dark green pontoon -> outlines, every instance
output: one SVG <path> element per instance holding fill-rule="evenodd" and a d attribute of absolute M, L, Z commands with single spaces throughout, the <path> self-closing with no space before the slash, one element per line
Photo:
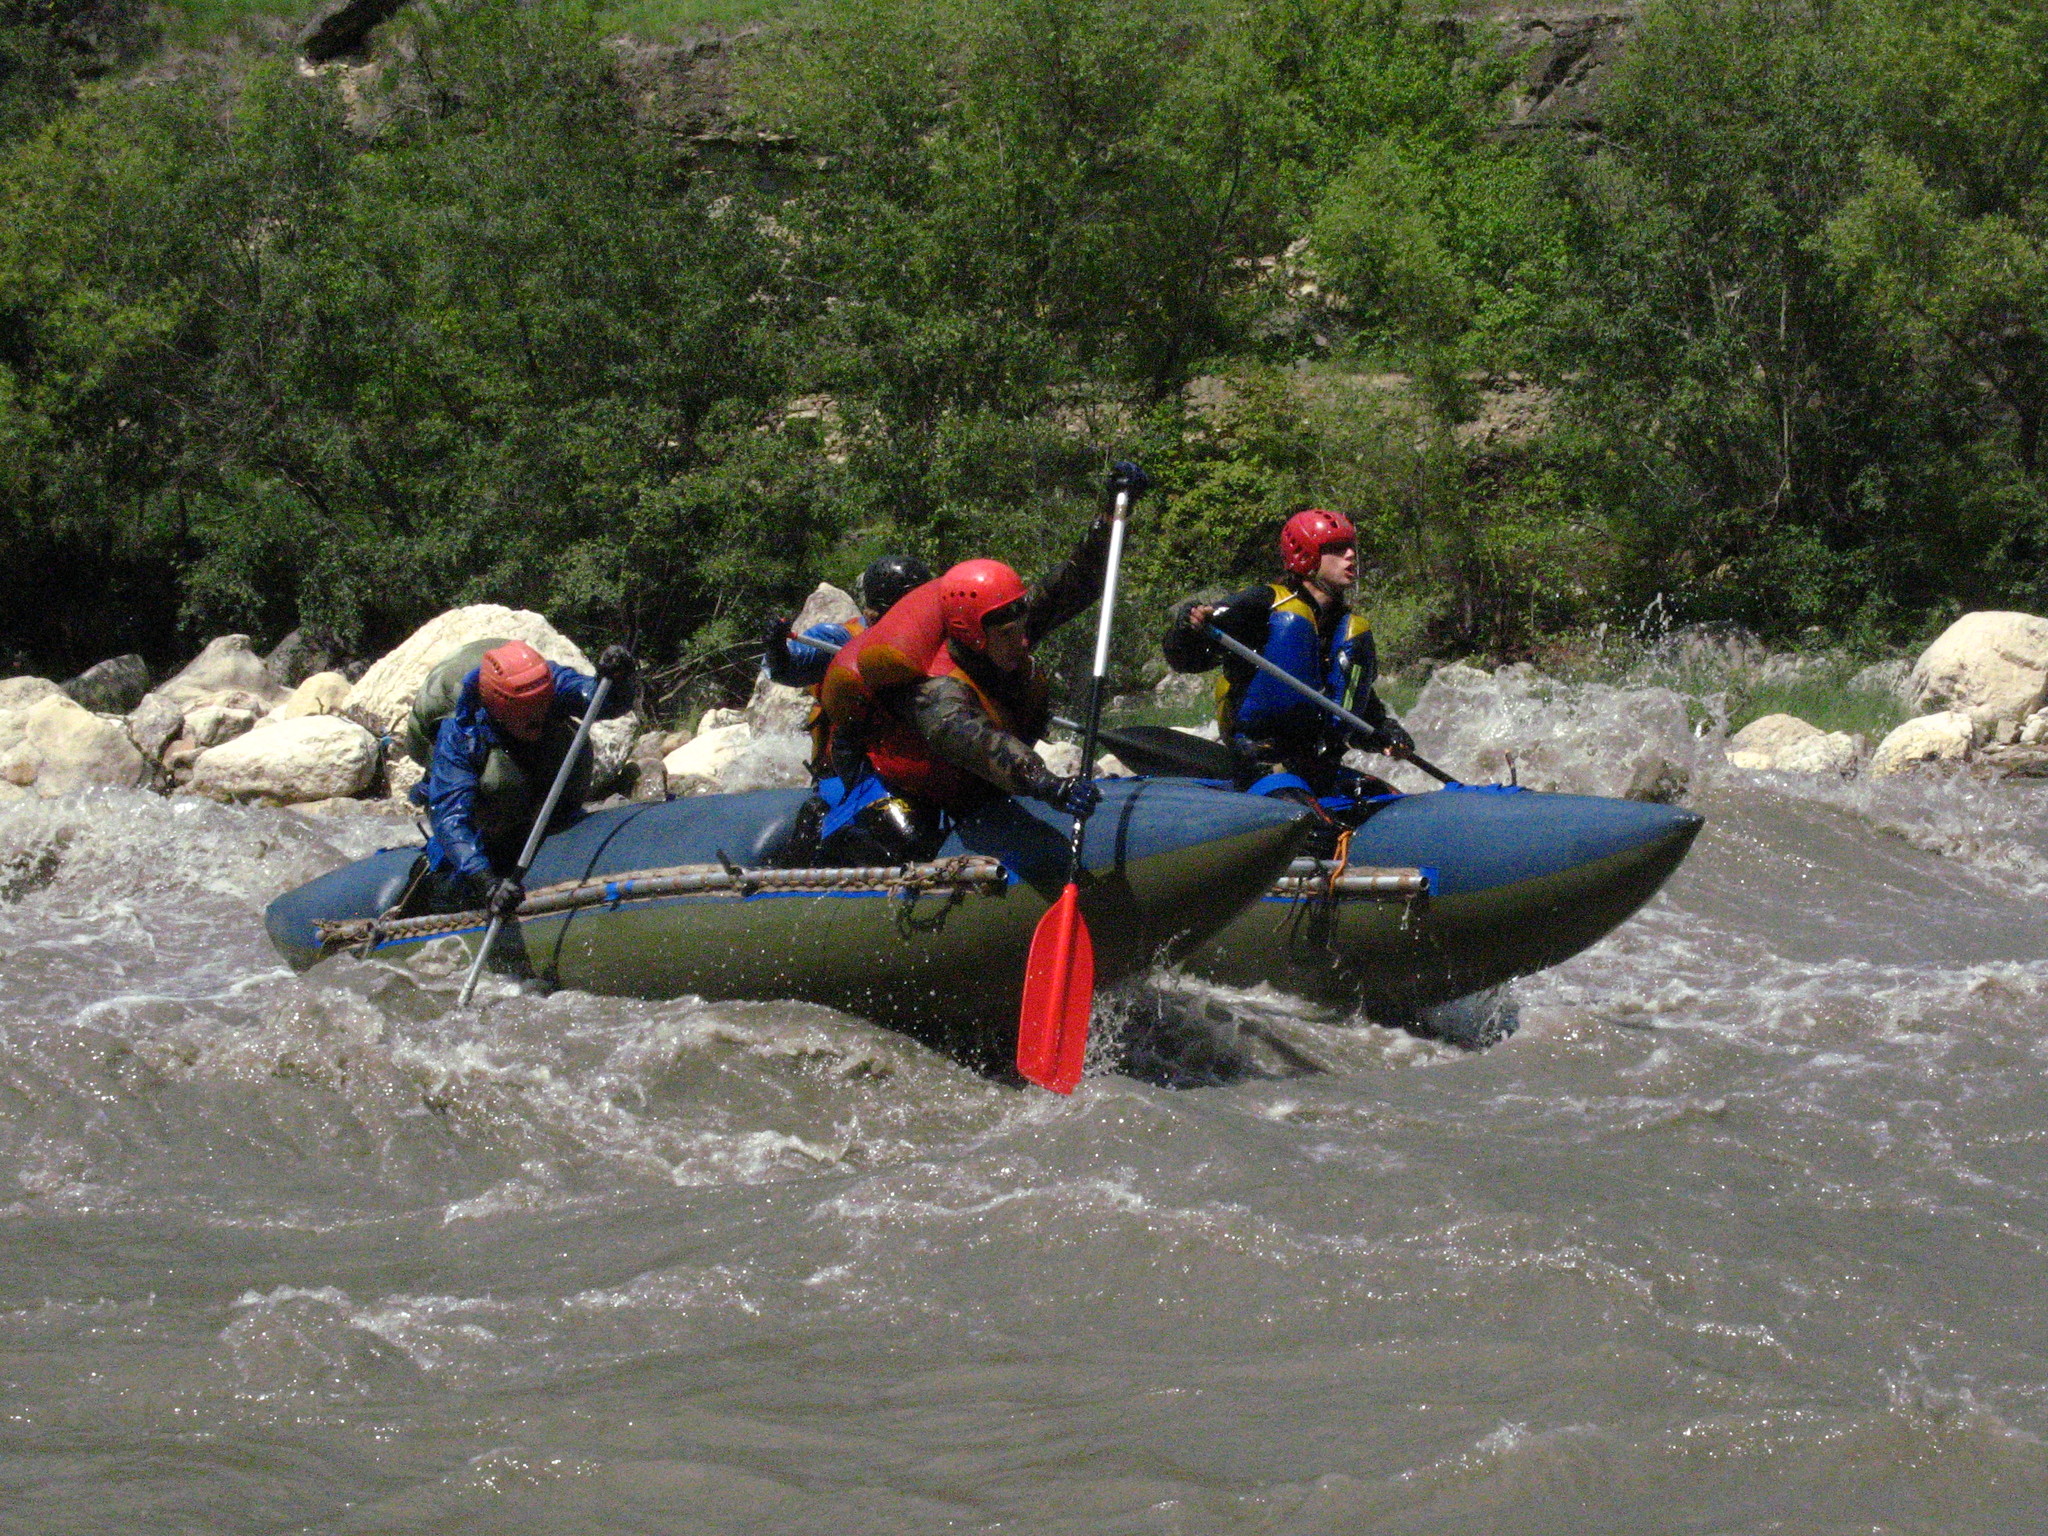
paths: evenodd
<path fill-rule="evenodd" d="M 1304 866 L 1190 955 L 1184 967 L 1195 975 L 1232 985 L 1265 984 L 1337 1005 L 1360 1004 L 1387 1023 L 1409 1019 L 1419 1010 L 1561 962 L 1601 939 L 1647 902 L 1686 854 L 1704 821 L 1694 812 L 1664 805 L 1598 797 L 1538 793 L 1501 786 L 1458 786 L 1430 793 L 1389 797 L 1351 836 L 1341 872 L 1333 863 Z"/>
<path fill-rule="evenodd" d="M 855 1011 L 975 1058 L 1005 1060 L 1014 1040 L 1025 962 L 1034 927 L 1065 881 L 1069 819 L 1033 801 L 1006 800 L 966 818 L 937 852 L 937 863 L 979 855 L 996 861 L 994 881 L 963 876 L 950 885 L 930 872 L 910 885 L 882 878 L 851 889 L 788 889 L 775 867 L 805 795 L 793 790 L 699 797 L 599 811 L 545 841 L 529 875 L 530 908 L 545 887 L 560 887 L 567 909 L 522 917 L 499 944 L 506 964 L 560 986 L 637 997 L 796 998 Z M 1081 906 L 1094 940 L 1098 980 L 1109 983 L 1206 939 L 1274 884 L 1296 851 L 1307 814 L 1297 807 L 1169 779 L 1108 782 L 1086 834 Z M 468 947 L 480 939 L 482 923 L 368 927 L 403 895 L 417 849 L 388 850 L 315 880 L 273 901 L 265 918 L 273 942 L 295 966 L 309 966 L 344 940 L 350 947 L 398 957 L 453 933 Z M 663 879 L 626 879 L 658 870 Z"/>

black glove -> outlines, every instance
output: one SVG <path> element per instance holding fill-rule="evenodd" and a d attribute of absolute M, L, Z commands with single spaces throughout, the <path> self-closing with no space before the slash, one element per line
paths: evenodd
<path fill-rule="evenodd" d="M 518 879 L 506 877 L 495 880 L 491 885 L 485 901 L 486 910 L 497 916 L 511 916 L 525 899 L 524 887 Z"/>
<path fill-rule="evenodd" d="M 1112 498 L 1121 493 L 1127 494 L 1134 502 L 1150 488 L 1151 483 L 1146 473 L 1139 465 L 1131 461 L 1117 461 L 1111 466 L 1107 483 L 1107 489 Z"/>
<path fill-rule="evenodd" d="M 771 615 L 764 623 L 761 638 L 764 649 L 764 663 L 771 676 L 789 665 L 790 625 L 791 621 L 782 617 Z"/>
<path fill-rule="evenodd" d="M 1410 754 L 1414 751 L 1415 744 L 1411 735 L 1399 721 L 1391 716 L 1387 716 L 1366 744 L 1367 750 L 1398 757 Z"/>
<path fill-rule="evenodd" d="M 1077 819 L 1086 819 L 1099 805 L 1103 795 L 1091 776 L 1079 775 L 1057 782 L 1052 791 L 1046 798 L 1051 805 Z"/>
<path fill-rule="evenodd" d="M 625 646 L 614 644 L 606 647 L 597 661 L 596 676 L 609 680 L 615 687 L 631 680 L 635 672 L 637 664 L 632 654 Z"/>

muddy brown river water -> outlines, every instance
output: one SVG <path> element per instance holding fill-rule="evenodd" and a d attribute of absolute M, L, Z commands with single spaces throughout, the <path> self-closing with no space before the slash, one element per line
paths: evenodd
<path fill-rule="evenodd" d="M 452 1013 L 453 981 L 344 960 L 297 978 L 279 968 L 257 920 L 271 895 L 390 838 L 395 827 L 126 795 L 6 808 L 0 826 L 0 1531 L 27 1533 L 1397 1533 L 2040 1532 L 2048 1520 L 2048 793 L 1968 780 L 1828 785 L 1719 773 L 1692 792 L 1711 824 L 1663 897 L 1596 950 L 1482 1003 L 1511 1035 L 1470 1053 L 1290 1003 L 1165 979 L 1113 1001 L 1103 1027 L 1125 1041 L 1069 1101 L 998 1086 L 864 1021 L 791 1002 L 657 1004 L 492 991 L 479 1015 Z"/>

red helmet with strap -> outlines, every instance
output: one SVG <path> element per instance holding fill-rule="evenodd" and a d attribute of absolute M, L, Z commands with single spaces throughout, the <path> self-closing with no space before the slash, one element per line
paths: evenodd
<path fill-rule="evenodd" d="M 485 653 L 479 667 L 479 692 L 487 711 L 513 734 L 528 741 L 539 737 L 555 695 L 553 671 L 546 660 L 531 646 L 521 641 L 512 641 Z"/>
<path fill-rule="evenodd" d="M 986 648 L 985 619 L 989 614 L 1025 596 L 1028 589 L 1012 567 L 991 559 L 974 559 L 955 565 L 939 578 L 940 609 L 946 636 L 977 652 Z"/>
<path fill-rule="evenodd" d="M 1280 533 L 1279 546 L 1283 568 L 1291 575 L 1305 577 L 1315 572 L 1325 549 L 1331 546 L 1357 542 L 1355 526 L 1344 515 L 1318 508 L 1311 508 L 1295 514 L 1286 521 Z"/>

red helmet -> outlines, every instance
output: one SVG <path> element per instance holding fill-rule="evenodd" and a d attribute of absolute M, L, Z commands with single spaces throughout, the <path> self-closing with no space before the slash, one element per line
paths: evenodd
<path fill-rule="evenodd" d="M 1026 595 L 1026 587 L 1012 567 L 991 559 L 974 559 L 955 565 L 940 577 L 939 601 L 946 636 L 973 650 L 982 651 L 986 646 L 985 616 Z"/>
<path fill-rule="evenodd" d="M 511 641 L 484 654 L 479 669 L 479 691 L 484 705 L 495 720 L 520 739 L 533 740 L 541 734 L 555 693 L 553 673 L 547 661 L 534 648 L 522 641 Z"/>
<path fill-rule="evenodd" d="M 1280 533 L 1279 546 L 1283 568 L 1291 575 L 1306 577 L 1316 570 L 1325 549 L 1332 545 L 1357 542 L 1355 526 L 1343 515 L 1314 507 L 1295 514 L 1286 521 Z"/>

